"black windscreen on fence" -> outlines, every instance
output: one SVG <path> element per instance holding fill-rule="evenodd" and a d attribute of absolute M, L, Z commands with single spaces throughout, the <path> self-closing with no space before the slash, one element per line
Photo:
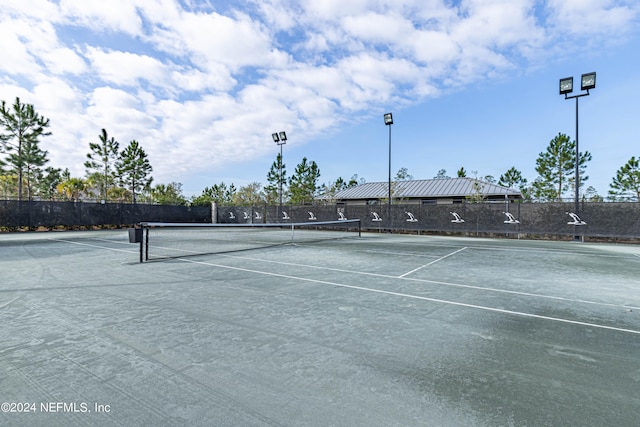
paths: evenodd
<path fill-rule="evenodd" d="M 304 222 L 361 219 L 363 230 L 385 230 L 417 232 L 431 232 L 474 235 L 492 234 L 519 237 L 554 236 L 585 236 L 609 238 L 640 238 L 640 203 L 583 203 L 576 215 L 574 203 L 462 203 L 445 205 L 429 204 L 420 205 L 415 204 L 370 205 L 287 206 L 217 207 L 214 212 L 218 223 L 243 223 Z"/>
<path fill-rule="evenodd" d="M 640 238 L 640 203 L 582 203 L 577 214 L 574 203 L 465 203 L 442 205 L 437 204 L 349 205 L 345 204 L 318 206 L 218 206 L 213 209 L 209 206 L 179 206 L 105 203 L 32 201 L 0 200 L 0 228 L 30 227 L 127 226 L 141 222 L 216 223 L 295 223 L 352 219 L 360 219 L 363 230 L 391 230 L 399 232 L 428 232 L 473 235 L 493 234 L 514 237 L 571 236 L 614 238 Z"/>
<path fill-rule="evenodd" d="M 134 204 L 71 202 L 35 201 L 0 200 L 0 227 L 10 228 L 27 227 L 32 228 L 43 227 L 108 226 L 112 225 L 119 226 L 131 225 L 143 221 L 174 222 L 211 222 L 211 206 L 179 206 Z"/>

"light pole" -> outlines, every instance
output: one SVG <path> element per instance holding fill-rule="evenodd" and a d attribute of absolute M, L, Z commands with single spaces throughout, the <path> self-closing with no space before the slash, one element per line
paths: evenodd
<path fill-rule="evenodd" d="M 286 132 L 282 131 L 281 132 L 271 134 L 274 141 L 280 148 L 279 174 L 279 203 L 280 211 L 278 214 L 278 220 L 282 212 L 282 187 L 283 183 L 282 170 L 283 163 L 282 156 L 282 147 L 286 142 L 287 138 L 286 136 Z"/>
<path fill-rule="evenodd" d="M 387 215 L 388 219 L 389 231 L 391 231 L 392 222 L 391 221 L 391 125 L 393 124 L 393 120 L 392 113 L 385 113 L 384 116 L 384 121 L 385 125 L 389 126 L 389 154 L 388 159 L 389 157 L 388 172 L 388 211 Z"/>
<path fill-rule="evenodd" d="M 575 174 L 575 213 L 579 215 L 579 141 L 578 134 L 579 130 L 578 121 L 578 112 L 579 114 L 578 99 L 581 97 L 589 95 L 589 90 L 595 88 L 596 84 L 596 72 L 582 74 L 581 79 L 581 90 L 587 92 L 569 96 L 568 94 L 573 92 L 573 77 L 563 78 L 559 80 L 559 91 L 560 95 L 564 95 L 566 99 L 575 99 L 576 103 L 575 135 L 576 147 Z"/>

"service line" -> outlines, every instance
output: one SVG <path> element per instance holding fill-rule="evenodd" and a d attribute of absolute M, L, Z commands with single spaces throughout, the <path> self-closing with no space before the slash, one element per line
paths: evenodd
<path fill-rule="evenodd" d="M 408 275 L 420 270 L 421 269 L 427 267 L 447 258 L 456 254 L 466 249 L 467 249 L 467 247 L 463 247 L 463 248 L 457 250 L 451 253 L 441 257 L 424 265 L 417 268 L 401 275 L 397 277 L 399 278 L 403 278 Z"/>

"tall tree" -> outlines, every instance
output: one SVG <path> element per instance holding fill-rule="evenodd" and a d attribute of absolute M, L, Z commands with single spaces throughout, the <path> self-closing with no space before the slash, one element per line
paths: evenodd
<path fill-rule="evenodd" d="M 232 182 L 228 187 L 223 181 L 219 184 L 214 184 L 211 189 L 213 196 L 213 201 L 222 204 L 228 205 L 233 203 L 233 198 L 237 190 L 234 184 Z"/>
<path fill-rule="evenodd" d="M 219 184 L 215 184 L 211 187 L 205 187 L 201 195 L 192 198 L 191 202 L 193 205 L 206 206 L 213 202 L 220 204 L 229 205 L 233 203 L 233 199 L 236 192 L 236 187 L 232 182 L 230 186 L 227 186 L 223 181 Z"/>
<path fill-rule="evenodd" d="M 395 175 L 395 180 L 398 181 L 412 180 L 413 176 L 409 173 L 407 168 L 405 167 L 401 167 L 397 172 L 396 177 Z"/>
<path fill-rule="evenodd" d="M 297 165 L 293 175 L 289 180 L 290 203 L 297 204 L 311 203 L 314 199 L 318 189 L 317 183 L 320 176 L 320 171 L 315 161 L 307 162 L 307 158 L 304 157 L 301 163 Z"/>
<path fill-rule="evenodd" d="M 50 200 L 54 199 L 56 195 L 56 190 L 58 186 L 63 180 L 62 175 L 62 170 L 58 168 L 48 167 L 43 171 L 38 178 L 37 183 L 37 188 L 38 194 Z"/>
<path fill-rule="evenodd" d="M 38 148 L 39 137 L 51 135 L 46 129 L 49 125 L 49 119 L 40 116 L 35 110 L 32 104 L 23 104 L 17 96 L 13 105 L 8 107 L 3 99 L 0 106 L 0 129 L 0 149 L 9 153 L 7 160 L 17 173 L 18 177 L 18 199 L 22 200 L 23 186 L 23 176 L 26 167 L 30 172 L 32 167 L 38 167 L 46 163 L 46 153 Z"/>
<path fill-rule="evenodd" d="M 150 192 L 151 200 L 154 203 L 165 205 L 186 205 L 186 200 L 182 193 L 182 183 L 172 182 L 166 185 L 164 184 L 159 184 L 152 188 Z"/>
<path fill-rule="evenodd" d="M 461 167 L 457 172 L 457 177 L 459 178 L 463 178 L 467 176 L 467 173 L 464 167 Z"/>
<path fill-rule="evenodd" d="M 610 185 L 609 195 L 615 198 L 631 199 L 640 202 L 640 158 L 636 159 L 634 155 L 626 164 L 619 168 Z"/>
<path fill-rule="evenodd" d="M 109 186 L 114 182 L 115 167 L 118 157 L 119 144 L 114 137 L 109 138 L 106 130 L 102 129 L 99 139 L 100 143 L 89 143 L 90 152 L 86 154 L 88 160 L 83 164 L 87 170 L 87 176 L 92 176 L 93 180 L 98 177 L 101 177 L 97 181 L 100 191 L 100 198 L 104 200 L 108 200 Z M 97 175 L 92 174 L 97 173 Z"/>
<path fill-rule="evenodd" d="M 153 179 L 150 175 L 152 168 L 146 153 L 136 140 L 132 140 L 126 148 L 122 150 L 116 163 L 116 173 L 121 184 L 131 192 L 132 197 L 132 201 L 135 205 L 138 196 L 143 192 L 149 190 L 151 183 Z"/>
<path fill-rule="evenodd" d="M 281 187 L 282 189 L 282 196 L 284 201 L 286 201 L 286 166 L 283 162 L 282 164 L 282 157 L 278 152 L 276 159 L 272 165 L 267 175 L 267 180 L 268 184 L 264 187 L 267 203 L 272 204 L 279 202 Z"/>
<path fill-rule="evenodd" d="M 498 181 L 498 185 L 509 188 L 518 189 L 522 193 L 524 200 L 529 200 L 531 196 L 529 187 L 527 185 L 528 182 L 526 178 L 524 178 L 522 174 L 519 170 L 514 167 L 512 167 L 502 175 L 501 175 Z"/>
<path fill-rule="evenodd" d="M 261 184 L 258 182 L 253 182 L 245 186 L 239 188 L 232 197 L 232 201 L 234 205 L 243 206 L 254 206 L 262 204 L 265 202 L 264 193 L 263 193 Z"/>
<path fill-rule="evenodd" d="M 523 177 L 521 171 L 520 171 L 514 167 L 510 167 L 504 174 L 500 176 L 498 181 L 498 185 L 509 188 L 516 188 L 521 190 L 526 187 L 527 179 Z"/>
<path fill-rule="evenodd" d="M 571 188 L 571 184 L 575 184 L 576 146 L 575 141 L 571 141 L 567 135 L 560 133 L 551 140 L 545 152 L 540 153 L 536 163 L 536 171 L 541 177 L 533 183 L 534 195 L 539 198 L 560 201 L 564 193 Z M 587 150 L 584 153 L 580 152 L 578 158 L 578 163 L 580 178 L 580 187 L 589 179 L 585 174 L 587 162 L 591 160 L 592 156 Z"/>
<path fill-rule="evenodd" d="M 434 178 L 435 179 L 447 179 L 451 177 L 447 176 L 447 173 L 445 169 L 440 169 L 437 174 Z"/>
<path fill-rule="evenodd" d="M 31 139 L 26 139 L 22 144 L 20 156 L 17 152 L 12 151 L 8 154 L 7 159 L 10 164 L 14 165 L 15 169 L 18 173 L 19 179 L 19 187 L 24 188 L 26 183 L 27 200 L 31 200 L 34 186 L 36 184 L 38 176 L 41 174 L 41 167 L 48 161 L 47 156 L 47 152 L 40 149 L 36 141 Z"/>

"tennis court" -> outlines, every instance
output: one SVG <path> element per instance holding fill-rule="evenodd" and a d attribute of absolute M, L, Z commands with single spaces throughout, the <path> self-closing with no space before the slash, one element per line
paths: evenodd
<path fill-rule="evenodd" d="M 127 230 L 0 234 L 0 424 L 11 426 L 55 425 L 394 426 L 428 425 L 439 426 L 636 426 L 640 415 L 640 252 L 639 246 L 367 233 L 342 239 L 301 243 L 139 263 L 139 245 L 128 243 Z"/>

